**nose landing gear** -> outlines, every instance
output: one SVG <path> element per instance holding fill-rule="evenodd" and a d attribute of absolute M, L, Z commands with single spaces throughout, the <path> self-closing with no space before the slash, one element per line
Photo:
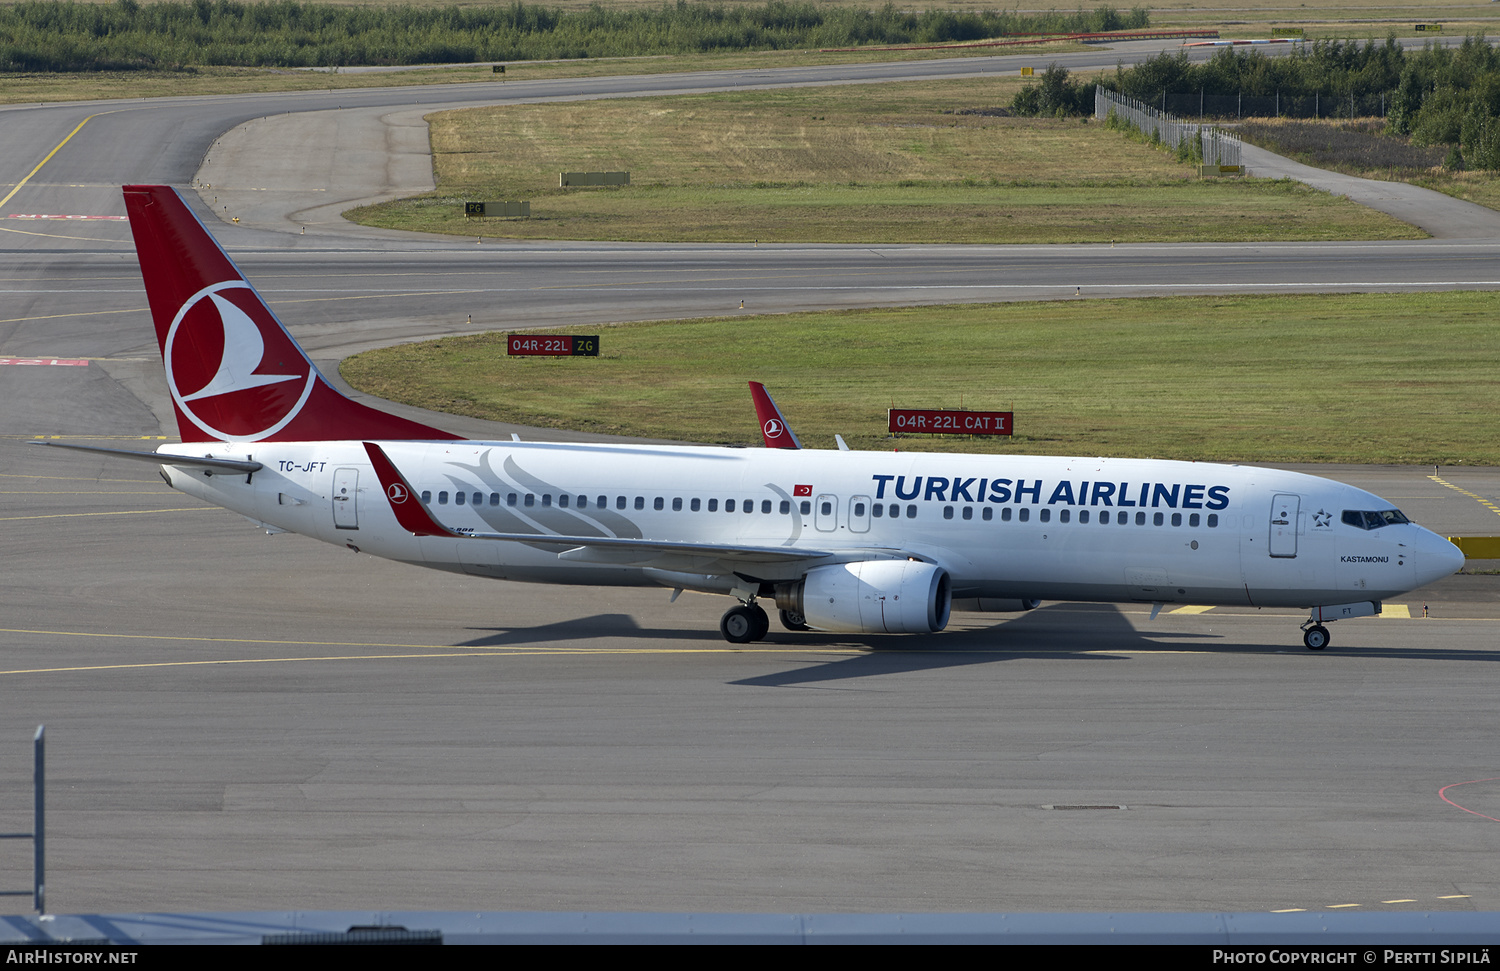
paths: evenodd
<path fill-rule="evenodd" d="M 1378 601 L 1361 601 L 1350 603 L 1318 606 L 1311 608 L 1311 614 L 1302 625 L 1304 645 L 1310 650 L 1318 651 L 1326 648 L 1330 640 L 1329 630 L 1324 625 L 1338 620 L 1379 615 L 1382 611 L 1382 604 Z"/>
<path fill-rule="evenodd" d="M 1310 650 L 1323 650 L 1329 643 L 1330 635 L 1327 628 L 1319 624 L 1304 628 L 1304 645 Z"/>

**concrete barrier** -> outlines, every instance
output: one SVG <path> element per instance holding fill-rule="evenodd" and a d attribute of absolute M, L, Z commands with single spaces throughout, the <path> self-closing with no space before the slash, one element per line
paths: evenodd
<path fill-rule="evenodd" d="M 1500 559 L 1500 537 L 1449 537 L 1450 541 L 1462 550 L 1466 559 Z"/>

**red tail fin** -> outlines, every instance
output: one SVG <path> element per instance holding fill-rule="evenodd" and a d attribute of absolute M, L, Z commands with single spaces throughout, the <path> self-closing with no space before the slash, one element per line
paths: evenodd
<path fill-rule="evenodd" d="M 802 445 L 762 383 L 751 381 L 749 384 L 766 446 L 767 448 L 800 449 Z"/>
<path fill-rule="evenodd" d="M 408 440 L 453 439 L 457 436 L 379 411 L 346 398 L 325 380 L 278 320 L 172 188 L 165 186 L 124 186 L 124 197 L 183 442 L 315 441 L 365 439 Z"/>

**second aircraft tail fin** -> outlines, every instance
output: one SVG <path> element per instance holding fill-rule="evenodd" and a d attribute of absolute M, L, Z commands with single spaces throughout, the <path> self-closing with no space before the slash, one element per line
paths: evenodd
<path fill-rule="evenodd" d="M 802 449 L 800 441 L 790 427 L 781 412 L 761 382 L 750 381 L 749 385 L 764 439 L 767 448 L 793 449 Z"/>

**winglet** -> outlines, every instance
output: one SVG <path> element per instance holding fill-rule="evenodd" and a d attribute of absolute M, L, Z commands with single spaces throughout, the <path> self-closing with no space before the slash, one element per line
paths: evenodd
<path fill-rule="evenodd" d="M 377 444 L 370 442 L 363 442 L 364 447 L 370 459 L 388 501 L 401 527 L 418 536 L 436 536 L 459 537 L 463 535 L 446 528 L 434 520 L 404 477 Z"/>
<path fill-rule="evenodd" d="M 750 380 L 749 385 L 764 439 L 767 448 L 793 449 L 803 448 L 800 442 L 762 383 Z"/>

